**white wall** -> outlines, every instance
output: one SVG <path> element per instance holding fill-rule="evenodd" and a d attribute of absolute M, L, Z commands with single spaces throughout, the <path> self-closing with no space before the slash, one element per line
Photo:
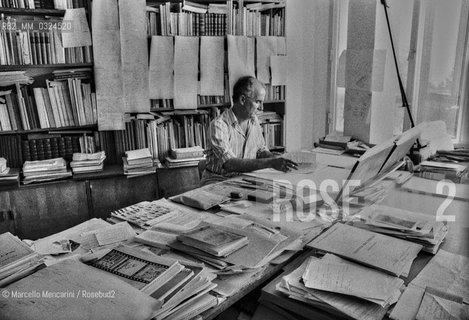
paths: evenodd
<path fill-rule="evenodd" d="M 328 107 L 329 92 L 328 86 L 329 82 L 328 78 L 329 54 L 328 44 L 330 40 L 329 31 L 329 16 L 331 1 L 327 0 L 288 0 L 286 12 L 286 30 L 288 65 L 287 93 L 286 98 L 286 144 L 288 152 L 300 149 L 311 149 L 318 138 L 325 135 L 326 127 L 326 111 Z"/>

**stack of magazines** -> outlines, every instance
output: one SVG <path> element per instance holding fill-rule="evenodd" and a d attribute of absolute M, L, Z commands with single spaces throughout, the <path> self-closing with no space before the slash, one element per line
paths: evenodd
<path fill-rule="evenodd" d="M 98 172 L 103 171 L 103 164 L 106 156 L 104 151 L 93 153 L 73 153 L 73 159 L 70 163 L 71 169 L 72 167 L 73 174 L 82 173 Z"/>
<path fill-rule="evenodd" d="M 34 182 L 38 182 L 54 180 L 69 177 L 72 175 L 71 171 L 67 170 L 67 166 L 66 161 L 62 158 L 52 158 L 54 159 L 31 161 L 25 161 L 23 168 L 23 172 L 24 178 L 22 183 L 27 184 Z"/>

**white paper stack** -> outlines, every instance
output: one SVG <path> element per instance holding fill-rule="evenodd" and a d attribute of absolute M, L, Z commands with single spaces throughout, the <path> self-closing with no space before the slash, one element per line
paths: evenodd
<path fill-rule="evenodd" d="M 332 227 L 310 242 L 307 246 L 320 251 L 332 253 L 358 263 L 378 269 L 392 274 L 398 276 L 408 276 L 413 261 L 422 247 L 421 245 L 351 226 L 340 223 L 336 223 Z"/>
<path fill-rule="evenodd" d="M 379 320 L 383 318 L 387 311 L 387 307 L 383 307 L 379 304 L 349 295 L 342 294 L 309 288 L 303 283 L 304 276 L 307 271 L 308 264 L 312 261 L 321 259 L 310 256 L 310 260 L 306 260 L 303 264 L 292 272 L 282 277 L 281 281 L 276 286 L 276 290 L 285 294 L 291 299 L 300 301 L 319 309 L 325 310 L 330 314 L 338 318 L 342 318 L 366 320 Z M 309 273 L 310 275 L 316 271 L 312 270 Z M 346 288 L 346 283 L 341 283 L 345 286 L 342 286 Z M 366 295 L 361 292 L 360 295 Z"/>
<path fill-rule="evenodd" d="M 48 181 L 53 180 L 69 177 L 72 175 L 71 171 L 68 171 L 66 161 L 62 158 L 54 158 L 54 159 L 31 161 L 26 161 L 23 165 L 23 174 L 24 176 L 23 183 L 26 184 L 34 182 Z"/>
<path fill-rule="evenodd" d="M 74 174 L 78 173 L 82 173 L 99 172 L 103 170 L 103 164 L 106 157 L 104 150 L 99 152 L 89 154 L 85 153 L 73 153 L 73 159 L 70 164 L 71 167 Z"/>
<path fill-rule="evenodd" d="M 144 175 L 154 173 L 156 172 L 156 167 L 153 162 L 152 156 L 150 151 L 147 147 L 142 149 L 132 150 L 125 152 L 126 156 L 122 158 L 123 162 L 124 174 L 128 177 L 132 177 Z"/>
<path fill-rule="evenodd" d="M 423 250 L 435 254 L 448 233 L 447 226 L 442 222 L 436 222 L 434 216 L 380 205 L 371 205 L 373 206 L 364 207 L 360 213 L 354 216 L 353 225 L 360 228 L 400 238 L 420 244 L 424 246 Z"/>

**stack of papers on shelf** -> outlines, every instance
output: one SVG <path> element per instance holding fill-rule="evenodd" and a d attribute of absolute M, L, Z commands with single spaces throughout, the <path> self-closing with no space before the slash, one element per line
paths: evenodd
<path fill-rule="evenodd" d="M 23 168 L 23 173 L 24 177 L 23 182 L 25 184 L 35 182 L 54 180 L 69 177 L 72 175 L 71 171 L 68 171 L 66 161 L 62 158 L 56 158 L 52 159 L 33 161 L 25 161 Z"/>
<path fill-rule="evenodd" d="M 361 264 L 387 272 L 397 276 L 408 276 L 413 261 L 422 247 L 421 245 L 351 226 L 337 223 L 316 238 L 306 246 L 324 252 L 329 252 Z"/>
<path fill-rule="evenodd" d="M 7 71 L 5 72 L 0 72 L 0 87 L 5 87 L 17 84 L 30 84 L 34 82 L 34 79 L 31 77 L 26 75 L 26 71 Z"/>
<path fill-rule="evenodd" d="M 82 173 L 99 172 L 103 170 L 103 164 L 106 156 L 104 151 L 89 154 L 87 153 L 73 153 L 73 159 L 70 163 L 70 165 L 74 174 L 78 173 Z"/>
<path fill-rule="evenodd" d="M 0 235 L 0 287 L 3 287 L 10 283 L 15 281 L 32 273 L 43 266 L 42 260 L 38 254 L 19 239 L 8 232 L 7 232 Z"/>
<path fill-rule="evenodd" d="M 304 277 L 314 277 L 315 270 L 308 271 L 308 265 L 316 260 L 322 261 L 318 258 L 310 257 L 309 260 L 304 261 L 303 264 L 292 272 L 282 277 L 280 281 L 276 283 L 276 290 L 287 295 L 291 299 L 297 300 L 315 308 L 325 310 L 328 314 L 333 315 L 329 318 L 341 318 L 363 320 L 379 320 L 383 318 L 387 311 L 388 307 L 382 307 L 380 304 L 348 294 L 344 294 L 314 289 L 306 287 L 303 281 Z M 337 277 L 335 283 L 332 278 L 326 278 L 331 275 L 324 275 L 325 280 L 322 284 L 330 284 L 329 288 L 334 288 L 335 291 L 348 291 L 350 294 L 354 288 L 347 288 L 345 278 Z M 374 294 L 378 293 L 383 296 L 382 292 L 386 291 L 375 287 L 372 283 L 365 281 L 360 286 L 360 291 L 365 287 L 373 288 Z M 400 279 L 394 280 L 389 279 L 389 283 L 397 283 Z M 364 295 L 370 295 L 362 292 L 354 292 L 355 294 Z M 341 265 L 339 262 L 338 267 L 342 266 L 346 267 L 351 265 Z M 381 279 L 380 282 L 386 282 L 386 280 Z M 323 274 L 317 274 L 320 278 Z M 362 274 L 359 279 L 363 279 Z M 305 308 L 305 314 L 308 308 Z M 290 311 L 295 313 L 295 310 Z"/>
<path fill-rule="evenodd" d="M 0 157 L 0 188 L 5 187 L 11 187 L 17 185 L 18 185 L 19 179 L 19 174 L 18 170 L 16 170 L 12 169 L 7 166 L 7 160 L 4 158 Z"/>
<path fill-rule="evenodd" d="M 435 217 L 427 214 L 418 213 L 400 209 L 393 208 L 381 205 L 372 205 L 362 209 L 360 213 L 352 217 L 354 226 L 376 232 L 400 238 L 420 244 L 424 246 L 423 250 L 435 254 L 448 233 L 447 226 L 442 222 L 436 222 Z"/>
<path fill-rule="evenodd" d="M 155 166 L 149 149 L 146 148 L 136 150 L 126 151 L 126 156 L 122 158 L 123 162 L 124 173 L 127 177 L 131 177 L 144 175 L 154 173 L 156 172 L 156 166 Z"/>
<path fill-rule="evenodd" d="M 219 230 L 215 225 L 205 224 L 200 227 L 190 232 L 180 235 L 177 239 L 184 244 L 196 248 L 216 257 L 224 257 L 230 255 L 235 251 L 248 244 L 248 239 L 246 236 L 226 230 Z"/>
<path fill-rule="evenodd" d="M 204 149 L 199 146 L 193 146 L 195 147 L 181 148 L 170 149 L 170 156 L 166 157 L 166 163 L 167 167 L 172 168 L 177 167 L 196 166 L 199 162 L 201 160 L 205 159 L 204 153 Z"/>

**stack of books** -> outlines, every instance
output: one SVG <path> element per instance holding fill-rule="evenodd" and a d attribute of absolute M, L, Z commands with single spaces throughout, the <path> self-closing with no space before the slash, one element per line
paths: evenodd
<path fill-rule="evenodd" d="M 178 236 L 178 240 L 186 245 L 203 251 L 215 257 L 226 257 L 249 243 L 248 239 L 246 236 L 226 230 L 222 230 L 212 225 L 207 224 L 190 232 Z"/>
<path fill-rule="evenodd" d="M 401 209 L 393 208 L 381 205 L 371 205 L 363 208 L 360 213 L 354 216 L 352 222 L 353 226 L 388 235 L 406 240 L 423 245 L 423 250 L 435 254 L 444 240 L 448 232 L 447 226 L 442 222 L 437 222 L 434 217 L 427 214 L 413 212 Z"/>
<path fill-rule="evenodd" d="M 122 158 L 123 162 L 124 174 L 128 177 L 132 177 L 144 175 L 154 173 L 156 172 L 156 166 L 154 166 L 153 159 L 150 151 L 147 147 L 142 149 L 132 150 L 125 152 L 126 156 Z"/>
<path fill-rule="evenodd" d="M 424 161 L 420 163 L 420 169 L 419 176 L 423 178 L 434 180 L 439 180 L 448 179 L 452 181 L 457 183 L 461 183 L 465 180 L 467 180 L 468 173 L 467 166 L 459 164 L 454 163 L 431 161 Z"/>
<path fill-rule="evenodd" d="M 23 183 L 26 184 L 34 182 L 38 182 L 54 180 L 70 177 L 73 173 L 67 169 L 66 161 L 62 158 L 55 158 L 53 159 L 33 161 L 25 161 L 23 168 L 23 177 L 24 175 Z"/>
<path fill-rule="evenodd" d="M 166 157 L 166 165 L 170 168 L 192 166 L 196 166 L 201 160 L 205 159 L 204 154 L 204 149 L 198 145 L 193 147 L 181 148 L 175 148 L 170 150 L 170 156 Z"/>
<path fill-rule="evenodd" d="M 7 161 L 4 157 L 0 157 L 0 189 L 5 188 L 10 188 L 16 185 L 17 187 L 19 180 L 19 171 L 10 169 L 7 165 Z"/>
<path fill-rule="evenodd" d="M 113 249 L 108 253 L 99 259 L 89 261 L 90 265 L 113 274 L 145 293 L 156 299 L 162 307 L 154 312 L 155 319 L 176 318 L 181 318 L 178 315 L 195 304 L 199 303 L 202 298 L 214 302 L 217 298 L 207 293 L 217 286 L 212 281 L 216 276 L 207 269 L 200 265 L 194 264 L 185 264 L 174 259 L 154 255 L 142 250 L 137 249 L 124 246 L 120 246 Z M 206 303 L 202 309 L 196 311 L 201 312 L 213 306 L 213 303 Z"/>
<path fill-rule="evenodd" d="M 19 239 L 8 232 L 0 234 L 0 287 L 4 287 L 10 283 L 15 281 L 32 273 L 44 266 L 40 257 L 37 253 Z"/>
<path fill-rule="evenodd" d="M 70 163 L 70 167 L 72 168 L 73 174 L 88 173 L 95 172 L 99 172 L 103 171 L 103 164 L 106 156 L 104 151 L 89 154 L 87 153 L 73 153 L 73 159 Z"/>

